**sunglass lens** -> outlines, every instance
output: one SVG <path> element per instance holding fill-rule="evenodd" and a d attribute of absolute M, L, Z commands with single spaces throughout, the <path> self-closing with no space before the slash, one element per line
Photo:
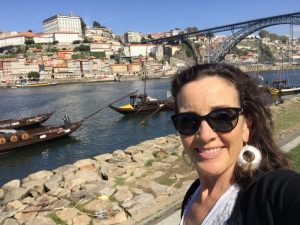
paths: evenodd
<path fill-rule="evenodd" d="M 236 126 L 238 119 L 238 113 L 236 110 L 232 109 L 220 109 L 212 112 L 210 114 L 208 118 L 208 122 L 213 129 L 218 132 L 227 132 L 232 130 Z"/>
<path fill-rule="evenodd" d="M 173 114 L 172 119 L 175 129 L 182 135 L 191 135 L 193 134 L 199 129 L 200 123 L 199 119 L 195 116 L 191 114 L 187 113 L 182 113 L 184 114 L 180 114 L 174 115 Z"/>

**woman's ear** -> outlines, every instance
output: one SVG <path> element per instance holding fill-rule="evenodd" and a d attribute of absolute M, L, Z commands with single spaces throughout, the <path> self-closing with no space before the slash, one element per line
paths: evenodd
<path fill-rule="evenodd" d="M 243 142 L 246 143 L 249 141 L 250 137 L 250 131 L 252 123 L 252 120 L 245 117 L 244 116 L 243 132 Z"/>

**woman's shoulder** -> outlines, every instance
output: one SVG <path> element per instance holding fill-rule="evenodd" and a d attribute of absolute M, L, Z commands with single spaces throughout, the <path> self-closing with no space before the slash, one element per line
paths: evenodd
<path fill-rule="evenodd" d="M 280 169 L 281 170 L 276 170 L 262 173 L 254 177 L 252 181 L 244 190 L 242 194 L 244 201 L 245 199 L 248 201 L 251 199 L 255 199 L 256 203 L 261 202 L 265 202 L 266 201 L 272 203 L 272 204 L 279 201 L 282 201 L 286 203 L 290 202 L 292 198 L 296 198 L 300 201 L 300 174 L 292 170 Z"/>
<path fill-rule="evenodd" d="M 254 178 L 248 187 L 259 184 L 262 185 L 271 185 L 273 186 L 285 184 L 294 183 L 294 181 L 297 181 L 299 187 L 300 185 L 300 181 L 299 183 L 300 177 L 300 173 L 298 173 L 295 171 L 287 169 L 280 169 L 278 170 L 277 170 L 266 172 L 261 173 L 255 176 Z"/>
<path fill-rule="evenodd" d="M 198 187 L 199 187 L 200 183 L 199 179 L 196 179 L 190 186 L 187 191 L 185 195 L 182 203 L 181 212 L 181 217 L 182 217 L 184 210 L 186 207 L 193 194 L 194 194 Z"/>
<path fill-rule="evenodd" d="M 300 174 L 291 170 L 281 169 L 262 173 L 256 176 L 248 186 L 240 193 L 241 201 L 240 205 L 244 220 L 258 219 L 258 221 L 266 221 L 268 222 L 258 224 L 269 224 L 269 218 L 273 218 L 274 221 L 285 221 L 283 222 L 274 224 L 299 224 L 298 219 L 300 204 Z M 257 215 L 254 217 L 250 215 Z M 256 222 L 251 224 L 257 224 Z M 272 209 L 271 211 L 267 209 Z"/>

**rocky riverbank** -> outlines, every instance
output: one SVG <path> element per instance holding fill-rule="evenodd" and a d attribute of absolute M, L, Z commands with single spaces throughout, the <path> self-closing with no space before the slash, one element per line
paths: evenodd
<path fill-rule="evenodd" d="M 182 156 L 183 149 L 178 135 L 169 135 L 140 143 L 122 150 L 117 150 L 111 153 L 96 156 L 90 159 L 83 159 L 72 164 L 63 166 L 51 171 L 40 171 L 30 175 L 22 180 L 13 180 L 3 185 L 0 189 L 0 225 L 52 225 L 56 224 L 81 225 L 100 225 L 117 224 L 121 225 L 144 224 L 150 224 L 172 206 L 178 206 L 181 202 L 186 189 L 195 178 L 195 173 Z M 300 97 L 293 97 L 282 104 L 270 107 L 275 123 L 275 137 L 277 142 L 282 144 L 294 133 L 300 134 L 300 107 Z"/>
<path fill-rule="evenodd" d="M 12 180 L 1 187 L 0 192 L 1 205 L 0 212 L 0 225 L 11 225 L 23 224 L 30 225 L 74 224 L 78 225 L 123 224 L 135 224 L 153 214 L 161 212 L 169 206 L 176 204 L 181 200 L 186 188 L 194 178 L 196 174 L 182 161 L 182 147 L 178 136 L 170 135 L 141 143 L 123 150 L 117 150 L 110 154 L 97 155 L 92 159 L 85 159 L 78 161 L 71 165 L 66 165 L 51 171 L 40 171 L 30 175 L 22 180 Z"/>

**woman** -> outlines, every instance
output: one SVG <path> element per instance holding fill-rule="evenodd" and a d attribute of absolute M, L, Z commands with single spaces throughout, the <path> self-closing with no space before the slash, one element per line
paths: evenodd
<path fill-rule="evenodd" d="M 260 97 L 257 84 L 246 74 L 238 69 L 228 65 L 221 64 L 215 65 L 207 64 L 196 66 L 176 76 L 172 82 L 172 94 L 174 98 L 177 112 L 172 118 L 175 128 L 179 133 L 184 147 L 184 151 L 190 158 L 198 174 L 198 178 L 186 193 L 182 208 L 182 225 L 231 224 L 267 225 L 274 224 L 300 224 L 297 213 L 300 215 L 300 175 L 288 169 L 290 167 L 288 158 L 279 149 L 274 142 L 271 131 L 272 127 L 271 115 Z"/>

